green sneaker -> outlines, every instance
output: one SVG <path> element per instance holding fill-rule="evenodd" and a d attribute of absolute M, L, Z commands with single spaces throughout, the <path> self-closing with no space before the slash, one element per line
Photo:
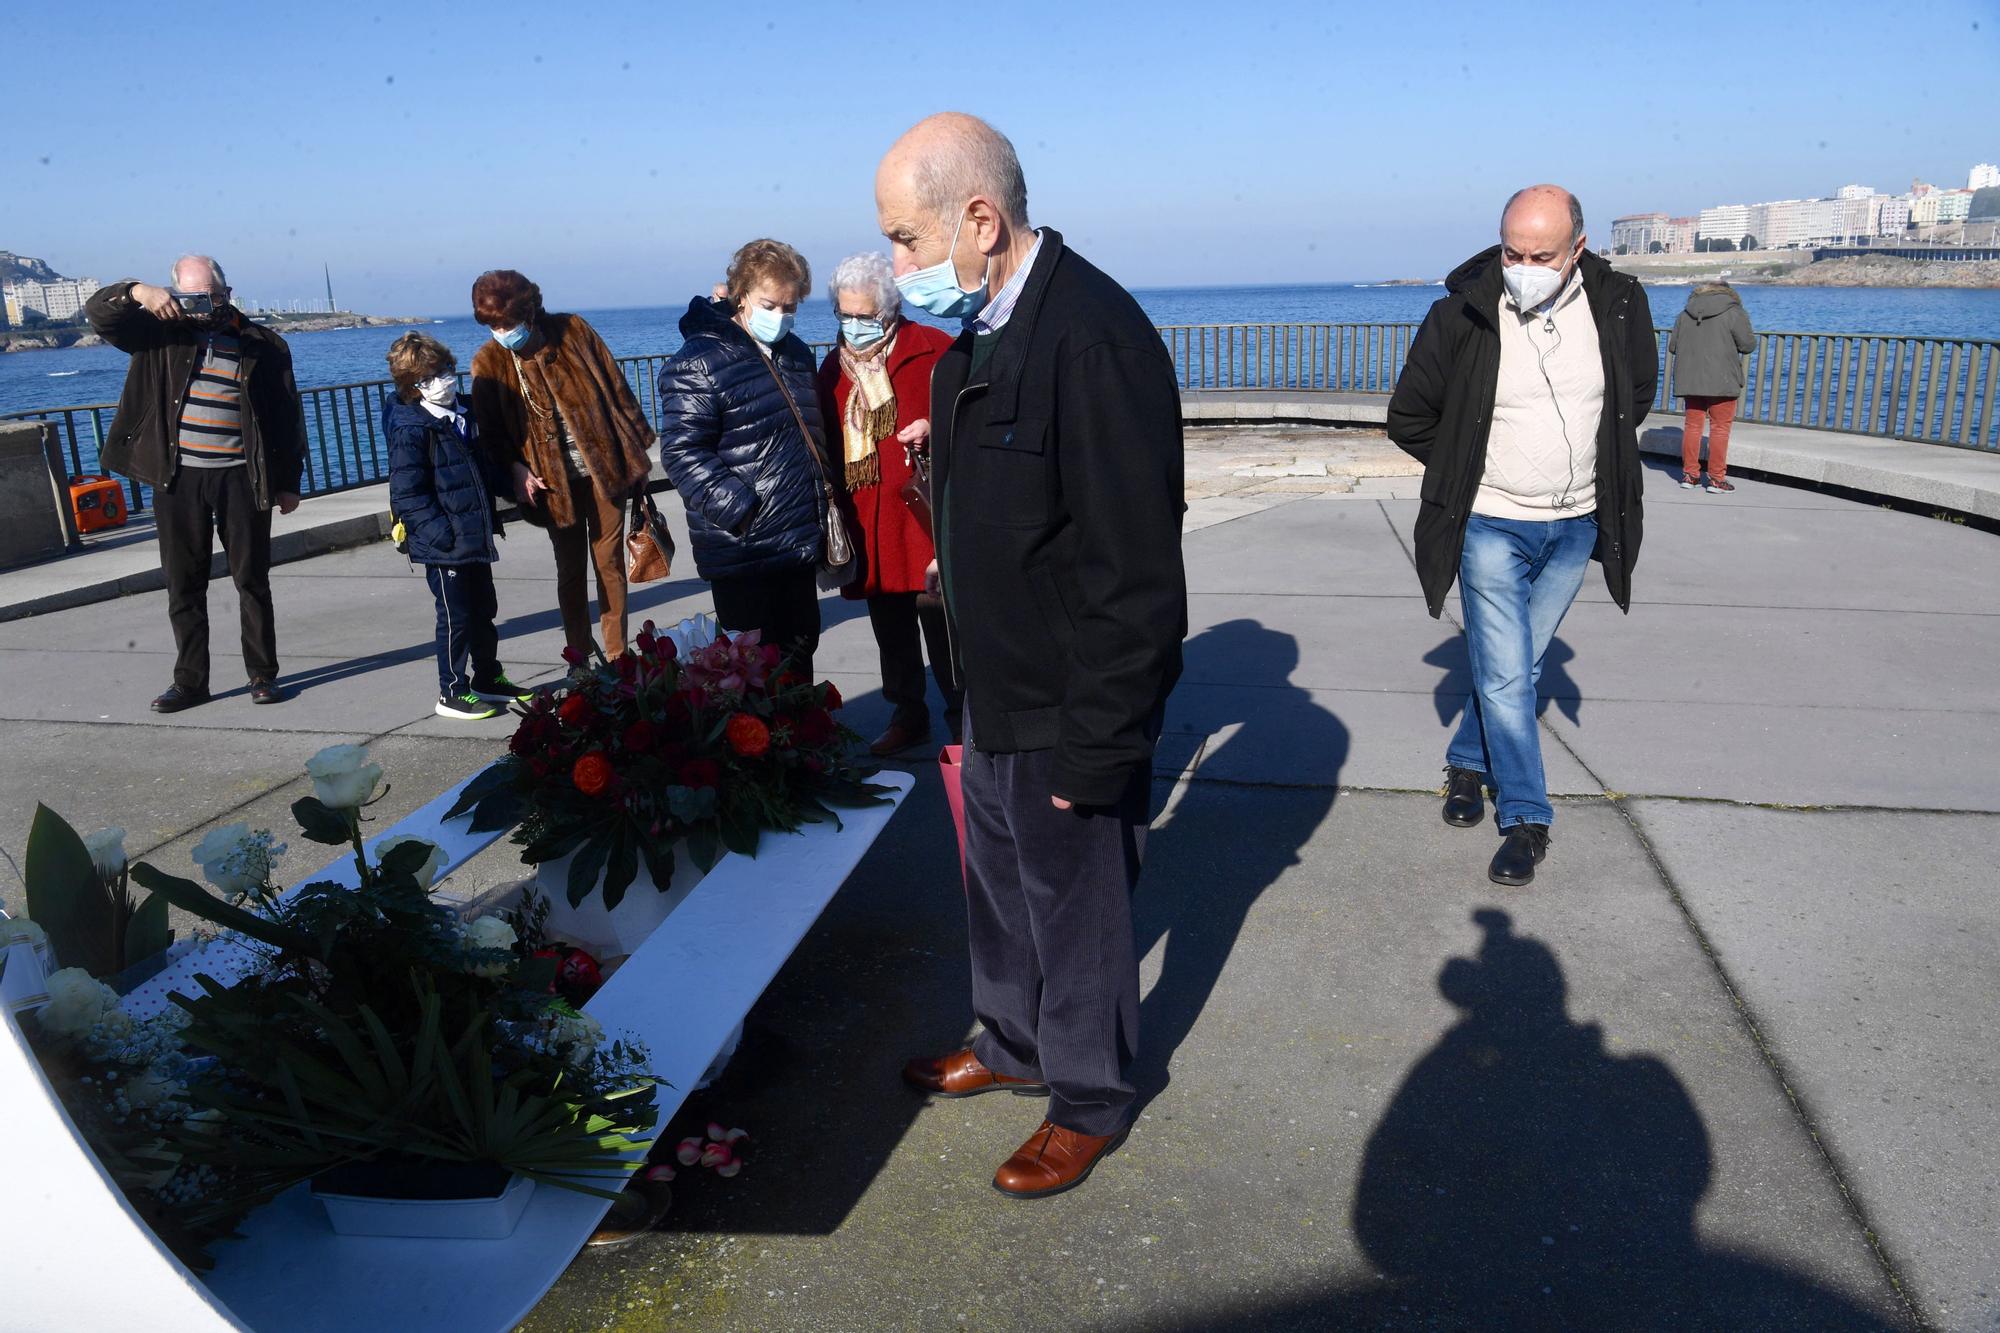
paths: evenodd
<path fill-rule="evenodd" d="M 514 683 L 503 672 L 498 674 L 489 682 L 475 682 L 471 693 L 480 699 L 504 704 L 513 702 L 528 703 L 534 698 L 534 693 Z"/>
<path fill-rule="evenodd" d="M 489 719 L 498 715 L 502 709 L 476 693 L 469 692 L 456 696 L 440 696 L 434 711 L 439 716 L 468 721 Z"/>

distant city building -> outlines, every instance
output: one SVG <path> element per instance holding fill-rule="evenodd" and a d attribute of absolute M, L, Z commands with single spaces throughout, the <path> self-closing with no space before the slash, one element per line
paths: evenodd
<path fill-rule="evenodd" d="M 1841 187 L 1837 194 L 1838 198 L 1844 200 L 1869 198 L 1875 194 L 1873 187 L 1855 184 Z"/>
<path fill-rule="evenodd" d="M 1669 218 L 1664 211 L 1623 216 L 1613 219 L 1611 238 L 1613 252 L 1639 255 L 1654 253 L 1652 247 L 1655 242 L 1659 243 L 1663 252 L 1666 246 Z"/>
<path fill-rule="evenodd" d="M 64 279 L 51 282 L 19 281 L 0 288 L 0 299 L 4 299 L 8 322 L 18 327 L 30 313 L 38 314 L 51 321 L 73 320 L 80 315 L 86 302 L 99 286 L 94 278 Z"/>
<path fill-rule="evenodd" d="M 1727 241 L 1733 245 L 1739 244 L 1750 232 L 1750 207 L 1745 205 L 1724 205 L 1705 208 L 1700 211 L 1697 221 L 1697 239 L 1712 242 Z"/>
<path fill-rule="evenodd" d="M 1900 238 L 1909 225 L 1911 218 L 1911 202 L 1907 196 L 1877 195 L 1870 201 L 1873 225 L 1871 234 L 1877 237 Z"/>
<path fill-rule="evenodd" d="M 1973 188 L 1942 191 L 1934 197 L 1938 200 L 1938 211 L 1937 222 L 1942 223 L 1963 222 L 1969 218 L 1974 192 Z"/>
<path fill-rule="evenodd" d="M 1967 189 L 1975 191 L 1983 188 L 2000 187 L 2000 165 L 1982 163 L 1972 167 L 1969 174 Z"/>
<path fill-rule="evenodd" d="M 1666 248 L 1666 253 L 1674 254 L 1693 253 L 1697 227 L 1697 219 L 1691 216 L 1670 218 L 1667 223 L 1668 242 Z"/>

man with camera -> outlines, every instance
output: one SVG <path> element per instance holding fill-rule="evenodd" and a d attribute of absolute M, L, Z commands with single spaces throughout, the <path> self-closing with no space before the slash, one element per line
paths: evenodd
<path fill-rule="evenodd" d="M 232 305 L 221 265 L 205 255 L 186 255 L 175 264 L 170 289 L 130 280 L 104 287 L 88 301 L 85 314 L 100 337 L 131 356 L 125 387 L 101 456 L 104 467 L 150 485 L 176 649 L 173 683 L 151 705 L 155 712 L 172 714 L 210 699 L 207 597 L 214 538 L 219 534 L 240 603 L 242 650 L 254 704 L 280 702 L 274 619 L 269 580 L 272 507 L 287 515 L 296 508 L 304 455 L 303 418 L 288 345 L 276 333 L 246 320 Z"/>

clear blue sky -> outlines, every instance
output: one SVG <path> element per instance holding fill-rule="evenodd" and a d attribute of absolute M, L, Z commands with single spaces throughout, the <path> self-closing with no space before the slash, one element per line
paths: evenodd
<path fill-rule="evenodd" d="M 2000 160 L 2000 0 L 1670 4 L 1182 3 L 883 4 L 875 0 L 440 5 L 57 2 L 14 6 L 7 19 L 9 125 L 0 175 L 0 247 L 43 257 L 69 275 L 160 277 L 179 250 L 212 249 L 246 297 L 312 296 L 325 260 L 344 306 L 383 313 L 459 313 L 481 268 L 519 266 L 566 308 L 675 303 L 714 280 L 735 244 L 765 233 L 796 243 L 822 272 L 842 255 L 876 243 L 870 182 L 877 157 L 909 122 L 936 109 L 968 109 L 997 123 L 1022 151 L 1034 215 L 1130 286 L 1329 281 L 1437 274 L 1490 239 L 1501 200 L 1516 185 L 1552 178 L 1577 190 L 1599 237 L 1616 213 L 1830 193 L 1849 181 L 1902 190 L 1914 175 L 1956 187 L 1972 162 Z"/>

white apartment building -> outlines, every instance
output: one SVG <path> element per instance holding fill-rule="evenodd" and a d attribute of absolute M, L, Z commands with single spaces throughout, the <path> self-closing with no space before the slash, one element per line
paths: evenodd
<path fill-rule="evenodd" d="M 29 312 L 38 313 L 53 321 L 70 320 L 80 315 L 87 300 L 101 286 L 95 278 L 63 279 L 53 283 L 23 282 L 8 284 L 0 291 L 10 323 L 18 326 Z"/>
<path fill-rule="evenodd" d="M 1837 198 L 1842 200 L 1865 199 L 1872 197 L 1875 193 L 1873 187 L 1864 185 L 1855 184 L 1841 187 L 1837 193 Z"/>
<path fill-rule="evenodd" d="M 1911 201 L 1907 196 L 1877 195 L 1870 202 L 1871 209 L 1872 235 L 1879 237 L 1900 238 L 1911 221 Z"/>
<path fill-rule="evenodd" d="M 1938 200 L 1937 219 L 1938 223 L 1953 223 L 1966 221 L 1969 217 L 1974 193 L 1973 189 L 1943 191 L 1934 197 Z"/>
<path fill-rule="evenodd" d="M 1723 205 L 1701 209 L 1697 219 L 1697 237 L 1709 241 L 1726 240 L 1734 244 L 1740 243 L 1750 232 L 1750 207 L 1745 205 Z"/>
<path fill-rule="evenodd" d="M 1972 167 L 1969 174 L 1967 188 L 1975 191 L 1982 188 L 2000 187 L 2000 165 L 1982 163 Z"/>

